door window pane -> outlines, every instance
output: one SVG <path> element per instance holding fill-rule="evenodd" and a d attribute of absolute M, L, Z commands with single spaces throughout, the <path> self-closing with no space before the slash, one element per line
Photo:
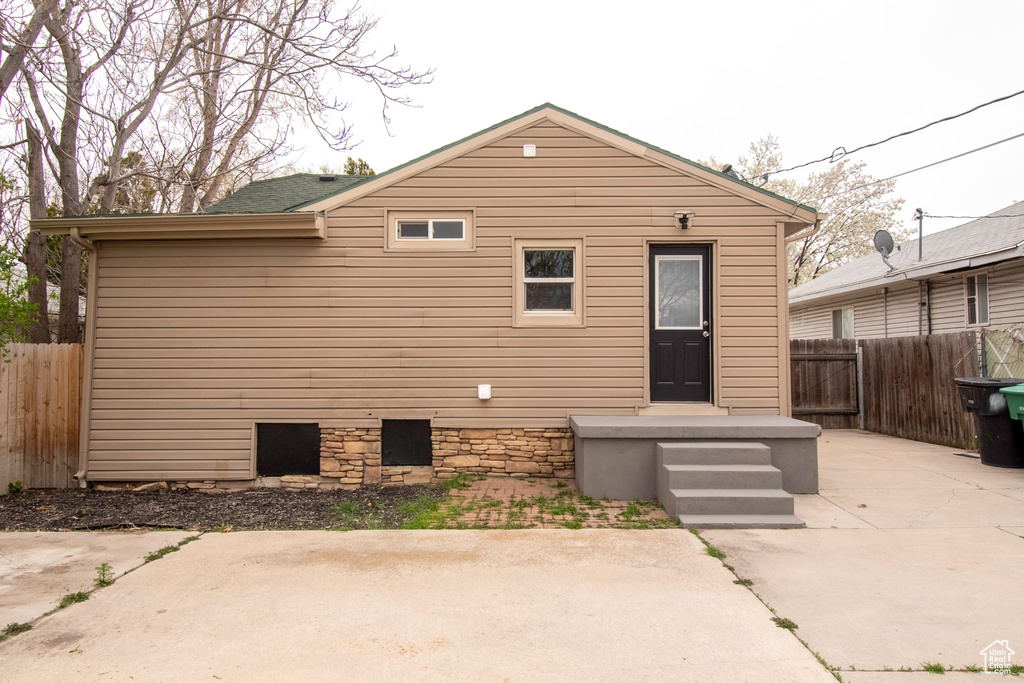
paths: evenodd
<path fill-rule="evenodd" d="M 703 317 L 702 296 L 702 278 L 700 257 L 695 256 L 657 256 L 657 329 L 672 328 L 701 329 Z"/>

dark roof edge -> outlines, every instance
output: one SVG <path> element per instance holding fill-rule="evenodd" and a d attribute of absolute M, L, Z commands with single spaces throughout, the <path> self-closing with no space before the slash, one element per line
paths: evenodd
<path fill-rule="evenodd" d="M 374 176 L 368 176 L 367 178 L 381 178 L 496 129 L 545 109 L 552 109 L 607 132 L 718 176 L 724 179 L 778 200 L 791 204 L 797 208 L 816 213 L 816 209 L 765 189 L 727 175 L 719 171 L 628 135 L 617 130 L 550 103 L 544 103 L 538 106 L 499 122 L 465 137 L 440 147 Z M 297 211 L 303 207 L 343 193 L 359 185 L 361 181 L 331 194 L 289 208 L 288 211 Z"/>

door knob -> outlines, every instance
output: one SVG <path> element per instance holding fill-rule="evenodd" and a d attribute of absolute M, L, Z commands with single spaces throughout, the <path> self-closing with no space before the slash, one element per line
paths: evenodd
<path fill-rule="evenodd" d="M 703 334 L 704 337 L 709 337 L 709 333 L 708 331 L 704 331 Z"/>

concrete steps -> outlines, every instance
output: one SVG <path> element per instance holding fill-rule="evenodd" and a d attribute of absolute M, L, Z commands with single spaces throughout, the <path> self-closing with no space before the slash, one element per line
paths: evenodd
<path fill-rule="evenodd" d="M 782 472 L 771 465 L 771 449 L 762 444 L 751 442 L 716 442 L 658 443 L 656 447 L 657 488 L 659 500 L 670 515 L 678 515 L 683 525 L 689 528 L 800 528 L 805 524 L 794 516 L 794 498 L 782 489 Z"/>

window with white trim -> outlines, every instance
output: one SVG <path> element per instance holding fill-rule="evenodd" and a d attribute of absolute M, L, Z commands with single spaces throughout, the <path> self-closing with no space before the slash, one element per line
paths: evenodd
<path fill-rule="evenodd" d="M 832 337 L 836 339 L 854 339 L 854 308 L 851 307 L 832 310 Z"/>
<path fill-rule="evenodd" d="M 980 273 L 965 277 L 965 293 L 966 319 L 968 325 L 981 325 L 988 324 L 989 320 L 988 287 L 987 274 Z"/>
<path fill-rule="evenodd" d="M 471 210 L 428 210 L 420 211 L 398 210 L 388 210 L 385 217 L 386 251 L 471 251 L 475 249 L 475 213 Z"/>
<path fill-rule="evenodd" d="M 396 239 L 401 240 L 465 240 L 465 219 L 396 219 Z"/>
<path fill-rule="evenodd" d="M 514 284 L 515 324 L 526 326 L 583 326 L 582 266 L 583 240 L 516 240 L 515 245 L 515 279 Z"/>

